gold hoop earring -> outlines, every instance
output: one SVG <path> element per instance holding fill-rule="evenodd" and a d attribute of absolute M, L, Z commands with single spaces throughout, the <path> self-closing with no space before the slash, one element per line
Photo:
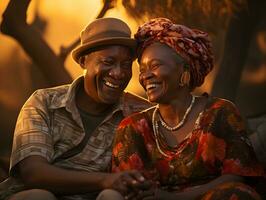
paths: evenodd
<path fill-rule="evenodd" d="M 186 86 L 186 85 L 189 86 L 190 80 L 190 75 L 189 71 L 184 71 L 181 76 L 179 84 L 181 87 Z"/>

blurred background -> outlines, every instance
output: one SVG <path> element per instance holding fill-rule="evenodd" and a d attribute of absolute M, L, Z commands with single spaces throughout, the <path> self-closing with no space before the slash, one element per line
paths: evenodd
<path fill-rule="evenodd" d="M 229 99 L 236 103 L 243 116 L 250 119 L 266 115 L 266 12 L 266 4 L 264 0 L 223 0 L 219 1 L 207 0 L 97 0 L 44 0 L 14 0 L 7 14 L 2 16 L 9 4 L 9 0 L 0 0 L 1 27 L 0 40 L 0 165 L 0 181 L 6 174 L 2 171 L 7 171 L 8 159 L 10 153 L 14 128 L 17 116 L 22 105 L 35 89 L 49 87 L 61 84 L 69 83 L 83 73 L 81 68 L 73 61 L 69 53 L 73 47 L 77 44 L 79 33 L 86 25 L 97 17 L 117 17 L 128 23 L 134 33 L 139 25 L 151 18 L 158 17 L 167 17 L 177 23 L 186 25 L 192 28 L 197 28 L 209 32 L 213 44 L 215 57 L 215 68 L 207 77 L 204 84 L 194 92 L 198 94 L 207 92 L 213 95 Z M 133 71 L 133 77 L 126 90 L 130 91 L 145 97 L 144 92 L 138 82 L 138 66 L 134 62 Z M 23 22 L 23 15 L 27 23 Z M 27 9 L 27 17 L 24 16 Z"/>

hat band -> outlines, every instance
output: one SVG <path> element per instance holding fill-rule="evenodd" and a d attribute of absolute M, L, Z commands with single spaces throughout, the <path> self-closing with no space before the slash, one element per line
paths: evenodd
<path fill-rule="evenodd" d="M 108 32 L 103 32 L 95 35 L 86 39 L 82 40 L 82 44 L 83 44 L 94 41 L 95 40 L 103 39 L 114 38 L 124 37 L 130 39 L 130 35 L 128 33 L 116 31 L 106 31 Z"/>

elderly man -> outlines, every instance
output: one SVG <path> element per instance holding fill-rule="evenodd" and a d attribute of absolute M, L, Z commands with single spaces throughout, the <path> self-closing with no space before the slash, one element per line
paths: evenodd
<path fill-rule="evenodd" d="M 111 150 L 114 132 L 121 119 L 133 112 L 142 110 L 150 106 L 147 101 L 135 95 L 124 92 L 132 74 L 132 65 L 136 43 L 130 36 L 131 32 L 128 26 L 123 21 L 113 18 L 104 18 L 93 21 L 81 32 L 81 45 L 72 52 L 73 59 L 84 69 L 84 75 L 75 80 L 71 85 L 65 85 L 53 88 L 37 90 L 25 103 L 19 115 L 16 126 L 11 158 L 10 173 L 12 178 L 8 179 L 9 186 L 0 197 L 5 199 L 16 200 L 25 199 L 29 200 L 36 199 L 95 199 L 100 191 L 104 189 L 113 189 L 126 194 L 129 188 L 142 183 L 144 179 L 139 172 L 131 171 L 114 174 L 108 173 L 110 168 Z"/>

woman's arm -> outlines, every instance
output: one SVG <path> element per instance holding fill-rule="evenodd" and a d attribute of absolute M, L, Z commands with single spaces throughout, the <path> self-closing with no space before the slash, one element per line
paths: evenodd
<path fill-rule="evenodd" d="M 192 200 L 196 199 L 207 192 L 213 189 L 219 185 L 229 182 L 243 182 L 243 178 L 239 176 L 233 175 L 223 175 L 219 177 L 208 183 L 201 185 L 187 188 L 186 190 L 178 193 L 164 191 L 159 189 L 160 190 L 153 189 L 139 193 L 137 199 L 146 200 L 175 200 L 179 199 L 186 200 Z"/>
<path fill-rule="evenodd" d="M 223 175 L 213 180 L 208 183 L 201 185 L 188 188 L 183 192 L 181 192 L 175 195 L 173 195 L 174 198 L 172 199 L 178 199 L 191 200 L 195 199 L 200 196 L 214 188 L 219 185 L 224 183 L 231 182 L 243 182 L 243 178 L 241 176 L 231 175 L 227 174 L 229 175 Z"/>

